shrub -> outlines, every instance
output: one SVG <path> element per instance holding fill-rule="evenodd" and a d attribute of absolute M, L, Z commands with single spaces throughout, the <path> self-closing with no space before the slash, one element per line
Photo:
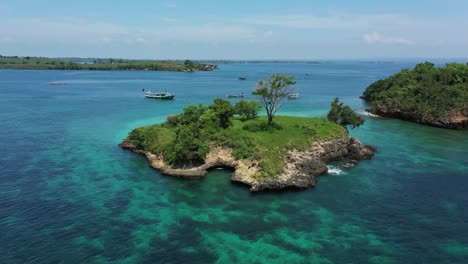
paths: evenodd
<path fill-rule="evenodd" d="M 207 109 L 207 107 L 203 105 L 193 105 L 193 104 L 188 106 L 184 109 L 183 113 L 179 115 L 178 122 L 182 125 L 196 124 L 198 123 L 200 118 L 204 113 Z"/>
<path fill-rule="evenodd" d="M 176 135 L 174 139 L 168 146 L 164 153 L 165 158 L 168 163 L 173 165 L 180 166 L 187 166 L 198 165 L 203 163 L 205 157 L 209 150 L 208 144 L 204 141 L 200 139 L 199 134 L 200 132 L 198 128 L 195 124 L 190 125 L 178 127 L 176 131 Z"/>
<path fill-rule="evenodd" d="M 168 115 L 166 118 L 166 122 L 169 126 L 173 127 L 177 126 L 178 122 L 179 115 Z"/>
<path fill-rule="evenodd" d="M 363 124 L 365 120 L 351 109 L 349 106 L 345 105 L 339 101 L 339 98 L 335 98 L 331 104 L 331 108 L 327 116 L 328 119 L 342 126 L 347 130 L 347 127 L 350 126 L 353 128 L 358 127 Z"/>
<path fill-rule="evenodd" d="M 136 148 L 140 149 L 144 149 L 144 145 L 143 143 L 145 138 L 140 131 L 141 131 L 141 128 L 137 128 L 130 132 L 128 139 L 134 144 Z"/>
<path fill-rule="evenodd" d="M 234 109 L 234 113 L 238 115 L 246 120 L 255 119 L 257 116 L 258 111 L 260 111 L 262 106 L 259 102 L 255 101 L 241 100 L 235 104 Z"/>
<path fill-rule="evenodd" d="M 229 127 L 231 123 L 231 118 L 234 114 L 234 109 L 229 101 L 223 99 L 217 98 L 213 100 L 213 104 L 209 106 L 209 109 L 213 110 L 216 114 L 218 116 L 219 120 L 220 127 L 225 128 Z"/>

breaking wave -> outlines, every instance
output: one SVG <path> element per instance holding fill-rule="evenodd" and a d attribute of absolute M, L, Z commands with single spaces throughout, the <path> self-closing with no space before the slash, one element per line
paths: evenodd
<path fill-rule="evenodd" d="M 337 175 L 342 175 L 347 174 L 344 171 L 337 167 L 332 166 L 328 165 L 327 168 L 328 166 L 328 174 Z"/>

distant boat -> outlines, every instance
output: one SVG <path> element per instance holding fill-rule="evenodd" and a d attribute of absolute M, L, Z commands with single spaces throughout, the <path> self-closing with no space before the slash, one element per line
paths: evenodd
<path fill-rule="evenodd" d="M 240 80 L 246 80 L 247 78 L 248 77 L 241 76 L 237 78 Z"/>
<path fill-rule="evenodd" d="M 299 97 L 299 93 L 294 93 L 296 94 L 290 94 L 288 95 L 288 99 L 298 99 Z"/>
<path fill-rule="evenodd" d="M 310 72 L 307 72 L 306 75 L 310 75 Z"/>
<path fill-rule="evenodd" d="M 166 100 L 170 100 L 174 98 L 176 96 L 172 94 L 166 91 L 167 92 L 155 92 L 147 91 L 145 94 L 145 98 L 160 99 Z"/>
<path fill-rule="evenodd" d="M 65 85 L 68 83 L 62 82 L 49 82 L 49 85 Z"/>
<path fill-rule="evenodd" d="M 227 98 L 242 98 L 244 97 L 244 93 L 239 93 L 241 94 L 229 94 L 228 93 Z"/>

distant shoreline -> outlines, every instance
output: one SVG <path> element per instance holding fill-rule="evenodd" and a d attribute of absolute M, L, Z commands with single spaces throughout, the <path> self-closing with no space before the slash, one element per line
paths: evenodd
<path fill-rule="evenodd" d="M 54 59 L 38 57 L 0 56 L 0 69 L 29 70 L 85 70 L 130 71 L 166 71 L 185 72 L 208 71 L 212 71 L 218 69 L 218 65 L 195 62 L 188 60 L 183 61 L 151 60 L 137 61 L 139 60 L 107 59 L 100 59 L 79 61 L 78 59 L 71 60 L 61 59 Z"/>

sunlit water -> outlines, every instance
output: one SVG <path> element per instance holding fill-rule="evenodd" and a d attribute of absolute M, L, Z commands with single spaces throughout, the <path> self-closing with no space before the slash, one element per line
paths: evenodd
<path fill-rule="evenodd" d="M 427 127 L 396 120 L 367 118 L 365 125 L 351 132 L 364 142 L 376 146 L 379 151 L 373 160 L 363 161 L 353 169 L 339 169 L 336 164 L 330 165 L 330 174 L 320 177 L 317 188 L 296 192 L 252 194 L 245 187 L 230 183 L 230 171 L 214 170 L 202 180 L 184 180 L 163 176 L 148 166 L 144 158 L 119 149 L 117 145 L 132 128 L 163 121 L 166 115 L 178 112 L 190 103 L 206 103 L 230 93 L 250 93 L 256 81 L 276 72 L 296 75 L 300 99 L 287 101 L 280 113 L 304 116 L 324 116 L 333 97 L 337 96 L 357 110 L 366 108 L 358 97 L 369 83 L 415 64 L 411 62 L 382 63 L 348 62 L 329 62 L 321 64 L 223 64 L 218 71 L 193 73 L 149 72 L 26 71 L 0 70 L 0 263 L 212 263 L 468 263 L 468 133 Z M 142 89 L 169 90 L 177 95 L 175 101 L 157 101 L 142 98 Z M 47 85 L 52 81 L 65 81 L 69 85 L 59 86 Z M 247 76 L 247 81 L 238 81 L 237 76 Z"/>

